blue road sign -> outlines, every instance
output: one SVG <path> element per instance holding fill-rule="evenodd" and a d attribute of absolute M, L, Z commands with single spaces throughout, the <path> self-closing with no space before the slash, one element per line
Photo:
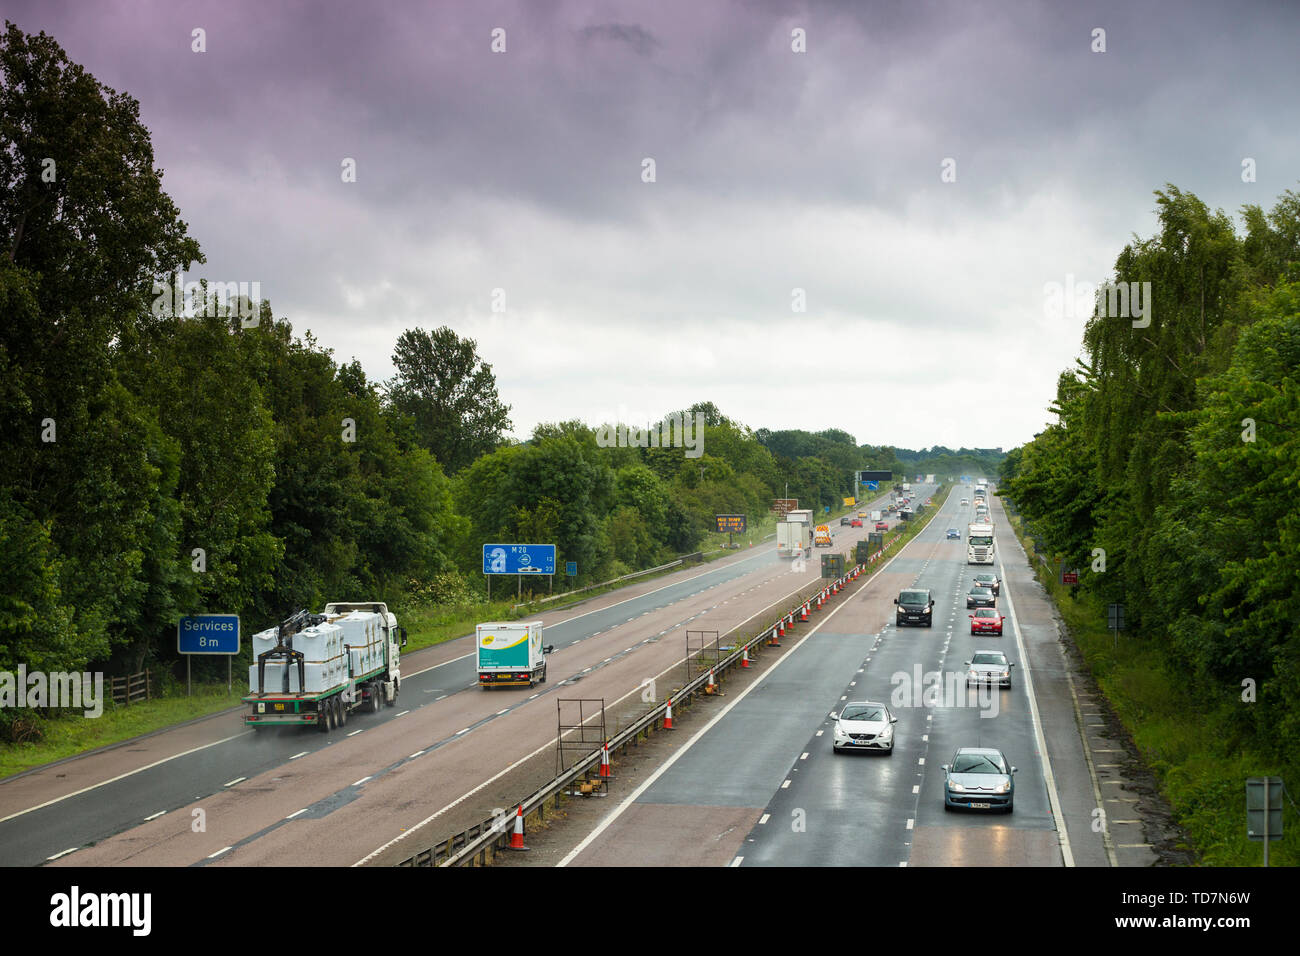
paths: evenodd
<path fill-rule="evenodd" d="M 183 654 L 238 654 L 240 647 L 239 619 L 237 615 L 211 615 L 182 616 L 177 625 L 178 651 Z"/>
<path fill-rule="evenodd" d="M 877 491 L 879 487 L 879 483 L 876 481 L 869 481 L 865 483 L 867 489 L 871 491 Z"/>
<path fill-rule="evenodd" d="M 483 574 L 554 574 L 556 566 L 556 546 L 552 544 L 483 544 Z"/>
<path fill-rule="evenodd" d="M 577 576 L 577 561 L 568 561 L 566 564 L 566 576 Z"/>

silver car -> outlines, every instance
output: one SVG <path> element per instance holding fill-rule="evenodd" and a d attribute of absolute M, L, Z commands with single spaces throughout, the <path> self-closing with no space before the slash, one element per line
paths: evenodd
<path fill-rule="evenodd" d="M 832 742 L 833 752 L 839 753 L 851 750 L 875 750 L 892 754 L 894 743 L 894 725 L 898 720 L 884 703 L 864 701 L 845 704 L 835 719 Z"/>
<path fill-rule="evenodd" d="M 1014 797 L 1014 778 L 1017 768 L 1010 765 L 1000 750 L 989 748 L 968 748 L 957 749 L 950 764 L 945 764 L 944 799 L 945 810 L 961 807 L 971 809 L 1003 809 L 1009 813 L 1013 811 Z"/>
<path fill-rule="evenodd" d="M 997 683 L 1000 687 L 1011 688 L 1011 670 L 1014 666 L 1002 651 L 990 650 L 979 650 L 974 653 L 971 660 L 965 662 L 968 668 L 966 676 L 966 684 Z"/>

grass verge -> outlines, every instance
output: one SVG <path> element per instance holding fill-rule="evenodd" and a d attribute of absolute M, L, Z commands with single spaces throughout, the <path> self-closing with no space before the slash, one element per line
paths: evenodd
<path fill-rule="evenodd" d="M 1201 866 L 1256 866 L 1262 864 L 1262 843 L 1246 839 L 1245 782 L 1248 777 L 1277 776 L 1294 784 L 1300 780 L 1300 766 L 1288 765 L 1254 751 L 1217 730 L 1231 726 L 1230 708 L 1243 706 L 1238 701 L 1193 699 L 1158 649 L 1142 641 L 1140 635 L 1122 631 L 1117 641 L 1105 624 L 1108 611 L 1093 596 L 1060 583 L 1049 564 L 1043 564 L 1019 517 L 1008 517 L 1038 577 L 1053 600 L 1089 670 L 1156 779 L 1177 823 L 1185 830 Z M 1296 866 L 1300 861 L 1299 820 L 1294 803 L 1284 797 L 1284 838 L 1270 844 L 1270 866 Z"/>

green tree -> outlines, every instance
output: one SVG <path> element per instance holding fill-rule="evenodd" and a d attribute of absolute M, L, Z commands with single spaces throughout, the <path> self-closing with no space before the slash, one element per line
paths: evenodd
<path fill-rule="evenodd" d="M 398 340 L 392 357 L 398 373 L 387 385 L 389 407 L 414 442 L 430 451 L 448 473 L 456 473 L 499 445 L 506 430 L 510 429 L 509 408 L 500 402 L 491 366 L 479 359 L 474 339 L 460 339 L 451 328 L 443 327 L 430 333 L 420 329 L 404 331 Z"/>

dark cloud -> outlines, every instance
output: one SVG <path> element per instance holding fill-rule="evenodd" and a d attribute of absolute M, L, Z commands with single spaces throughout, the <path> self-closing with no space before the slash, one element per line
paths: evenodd
<path fill-rule="evenodd" d="M 574 417 L 567 378 L 581 371 L 609 401 L 653 409 L 691 404 L 705 381 L 729 397 L 728 414 L 757 426 L 843 427 L 868 440 L 920 443 L 947 427 L 942 401 L 972 394 L 982 374 L 964 359 L 983 342 L 1010 352 L 1017 373 L 1000 383 L 1007 412 L 956 443 L 1012 446 L 1038 430 L 1060 369 L 1072 364 L 1081 324 L 1043 322 L 1044 282 L 1101 279 L 1128 237 L 1153 231 L 1153 190 L 1170 181 L 1233 213 L 1248 201 L 1268 206 L 1300 177 L 1298 9 L 1267 4 L 914 2 L 502 2 L 414 4 L 203 2 L 10 2 L 7 16 L 27 31 L 46 30 L 103 83 L 139 98 L 166 184 L 208 257 L 208 276 L 259 279 L 279 311 L 382 378 L 396 334 L 407 326 L 449 324 L 478 335 L 481 347 L 537 419 Z M 771 401 L 781 341 L 837 353 L 846 341 L 889 373 L 843 381 L 868 403 L 889 376 L 932 396 L 897 433 L 873 435 L 864 421 L 825 423 L 818 402 Z M 903 334 L 929 334 L 946 357 L 923 369 L 893 362 Z M 524 327 L 548 343 L 546 363 L 530 361 L 512 330 Z M 655 365 L 592 361 L 593 342 L 608 354 L 656 354 Z M 487 312 L 490 290 L 508 290 L 509 321 Z M 790 313 L 793 287 L 807 290 L 808 314 Z M 1243 158 L 1258 161 L 1258 183 L 1240 182 Z M 944 159 L 956 161 L 956 183 L 939 181 Z M 192 30 L 206 31 L 207 53 L 191 51 Z M 343 160 L 356 161 L 357 182 L 341 182 Z M 656 161 L 656 182 L 641 182 L 643 159 Z M 491 51 L 495 29 L 505 30 L 506 53 Z M 1105 30 L 1106 52 L 1093 52 L 1095 29 Z M 806 36 L 806 53 L 791 49 L 794 29 Z"/>

